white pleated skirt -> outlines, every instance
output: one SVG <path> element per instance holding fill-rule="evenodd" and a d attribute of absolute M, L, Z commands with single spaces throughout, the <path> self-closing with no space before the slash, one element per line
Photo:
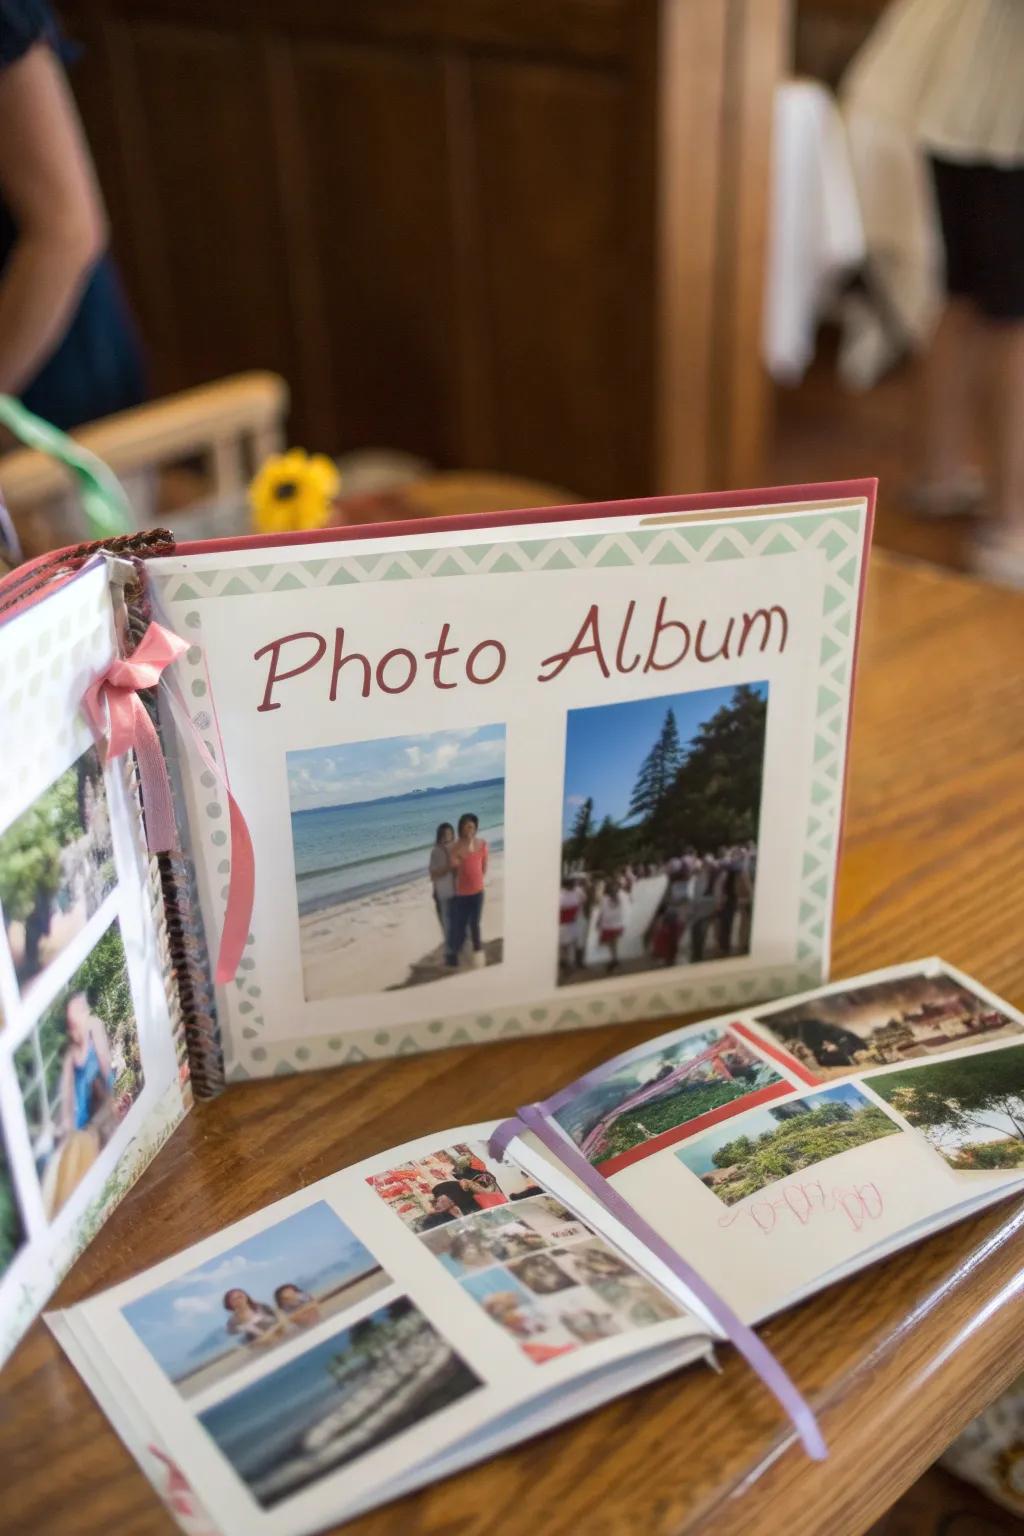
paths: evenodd
<path fill-rule="evenodd" d="M 894 0 L 849 68 L 840 90 L 844 106 L 903 127 L 927 150 L 943 158 L 965 163 L 977 162 L 1009 167 L 1024 164 L 1024 0 Z"/>

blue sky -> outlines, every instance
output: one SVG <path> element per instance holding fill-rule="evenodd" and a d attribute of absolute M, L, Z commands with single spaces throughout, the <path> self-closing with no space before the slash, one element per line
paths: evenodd
<path fill-rule="evenodd" d="M 489 725 L 415 735 L 398 736 L 287 753 L 287 766 L 291 811 L 355 803 L 420 789 L 428 789 L 504 776 L 505 725 Z"/>
<path fill-rule="evenodd" d="M 741 1136 L 748 1136 L 753 1140 L 765 1133 L 778 1128 L 779 1122 L 766 1107 L 754 1109 L 714 1127 L 685 1144 L 675 1155 L 699 1177 L 714 1170 L 713 1155 L 723 1145 Z M 858 1110 L 870 1102 L 851 1084 L 844 1084 L 803 1097 L 801 1101 L 807 1109 L 813 1110 L 827 1103 L 845 1103 Z"/>
<path fill-rule="evenodd" d="M 589 796 L 593 796 L 595 822 L 609 815 L 615 823 L 627 819 L 629 802 L 638 770 L 661 729 L 668 708 L 673 708 L 683 746 L 693 739 L 702 723 L 733 698 L 734 686 L 724 687 L 569 711 L 567 730 L 563 832 L 568 833 L 580 805 Z M 767 682 L 749 685 L 763 698 L 768 698 Z"/>
<path fill-rule="evenodd" d="M 195 1350 L 215 1334 L 220 1346 L 229 1343 L 224 1327 L 229 1317 L 223 1305 L 223 1294 L 234 1285 L 243 1288 L 256 1300 L 273 1306 L 273 1293 L 279 1285 L 289 1283 L 303 1285 L 330 1268 L 335 1283 L 349 1275 L 355 1276 L 375 1266 L 376 1261 L 328 1204 L 319 1201 L 123 1308 L 124 1316 L 172 1380 L 201 1363 Z M 210 1346 L 208 1358 L 215 1358 L 220 1349 Z"/>

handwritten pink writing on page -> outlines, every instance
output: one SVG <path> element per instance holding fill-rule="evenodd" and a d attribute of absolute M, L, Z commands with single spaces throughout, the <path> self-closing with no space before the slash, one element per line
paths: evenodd
<path fill-rule="evenodd" d="M 719 1218 L 718 1225 L 725 1230 L 748 1218 L 765 1235 L 788 1228 L 790 1217 L 801 1226 L 807 1226 L 813 1219 L 826 1215 L 838 1214 L 845 1218 L 853 1229 L 859 1232 L 869 1223 L 879 1220 L 884 1212 L 884 1201 L 878 1186 L 872 1182 L 847 1186 L 835 1185 L 828 1189 L 818 1180 L 786 1183 L 773 1197 L 754 1200 L 735 1210 L 728 1211 Z"/>

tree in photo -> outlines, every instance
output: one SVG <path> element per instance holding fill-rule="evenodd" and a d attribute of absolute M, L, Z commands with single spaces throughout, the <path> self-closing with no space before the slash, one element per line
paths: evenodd
<path fill-rule="evenodd" d="M 915 1129 L 919 1129 L 955 1168 L 1012 1168 L 1024 1166 L 1024 1046 L 1005 1050 L 995 1050 L 928 1064 L 927 1068 L 909 1069 L 870 1079 L 871 1087 L 897 1109 Z"/>
<path fill-rule="evenodd" d="M 3 1143 L 0 1138 L 0 1277 L 2 1277 L 25 1242 L 25 1232 L 13 1185 L 12 1176 Z"/>
<path fill-rule="evenodd" d="M 7 924 L 17 921 L 24 924 L 25 950 L 19 970 L 30 977 L 40 970 L 40 946 L 49 929 L 53 903 L 62 883 L 62 850 L 83 834 L 76 773 L 73 767 L 66 772 L 17 819 L 0 840 L 0 901 Z"/>
<path fill-rule="evenodd" d="M 666 712 L 660 732 L 638 771 L 629 806 L 629 816 L 649 826 L 655 822 L 683 762 L 683 755 L 675 713 L 671 707 Z"/>
<path fill-rule="evenodd" d="M 575 861 L 583 858 L 594 829 L 594 802 L 592 796 L 588 796 L 578 808 L 565 849 L 567 859 Z"/>
<path fill-rule="evenodd" d="M 717 1148 L 710 1161 L 721 1173 L 704 1178 L 726 1204 L 732 1204 L 778 1180 L 790 1176 L 838 1154 L 899 1131 L 899 1127 L 879 1107 L 865 1101 L 860 1106 L 841 1101 L 818 1103 L 812 1108 L 797 1107 L 799 1102 L 767 1111 L 779 1125 L 755 1137 L 743 1134 Z"/>
<path fill-rule="evenodd" d="M 735 688 L 731 700 L 700 726 L 662 802 L 660 841 L 672 846 L 691 844 L 703 853 L 722 845 L 746 842 L 757 838 L 762 780 L 767 701 L 746 684 Z"/>

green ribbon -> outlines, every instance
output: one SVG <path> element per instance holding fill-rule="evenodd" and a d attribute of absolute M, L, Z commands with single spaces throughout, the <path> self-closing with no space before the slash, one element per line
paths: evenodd
<path fill-rule="evenodd" d="M 30 411 L 11 396 L 0 394 L 0 420 L 25 446 L 41 452 L 61 463 L 70 473 L 76 485 L 91 539 L 100 540 L 131 533 L 135 526 L 127 494 L 114 474 L 104 462 L 65 433 Z"/>

